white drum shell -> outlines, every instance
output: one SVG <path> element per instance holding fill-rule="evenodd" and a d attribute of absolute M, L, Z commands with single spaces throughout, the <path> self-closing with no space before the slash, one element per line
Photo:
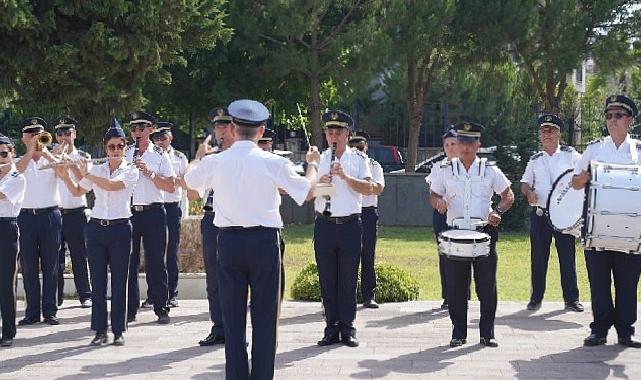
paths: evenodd
<path fill-rule="evenodd" d="M 576 190 L 572 187 L 571 183 L 573 175 L 572 170 L 567 170 L 556 179 L 553 190 L 550 192 L 547 203 L 548 219 L 553 228 L 561 233 L 568 234 L 579 237 L 581 232 L 584 197 L 584 190 Z"/>
<path fill-rule="evenodd" d="M 440 234 L 438 239 L 439 247 L 439 252 L 445 256 L 464 259 L 471 259 L 488 256 L 490 251 L 490 237 L 488 234 L 476 231 L 466 230 L 458 230 L 454 229 L 445 231 Z"/>
<path fill-rule="evenodd" d="M 587 249 L 608 250 L 638 254 L 641 247 L 641 165 L 634 165 L 610 164 L 593 161 L 591 165 L 592 180 L 588 195 L 588 206 L 584 244 Z"/>

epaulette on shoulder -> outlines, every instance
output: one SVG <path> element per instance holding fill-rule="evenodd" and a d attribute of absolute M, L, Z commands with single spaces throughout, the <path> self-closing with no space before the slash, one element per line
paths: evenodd
<path fill-rule="evenodd" d="M 365 153 L 361 151 L 356 149 L 357 150 L 354 150 L 355 153 L 360 156 L 366 159 L 370 159 L 369 158 Z"/>
<path fill-rule="evenodd" d="M 450 166 L 451 166 L 452 162 L 450 161 L 452 160 L 446 159 L 440 162 L 440 168 L 446 168 Z"/>
<path fill-rule="evenodd" d="M 567 145 L 561 145 L 560 148 L 561 151 L 568 152 L 573 152 L 576 150 L 572 147 Z"/>
<path fill-rule="evenodd" d="M 174 149 L 173 152 L 175 156 L 182 159 L 184 157 L 186 157 L 185 154 L 178 150 Z"/>
<path fill-rule="evenodd" d="M 495 166 L 497 165 L 496 162 L 497 161 L 487 161 L 486 164 L 486 166 Z"/>
<path fill-rule="evenodd" d="M 380 163 L 374 159 L 370 157 L 369 160 L 370 164 L 372 164 L 374 166 L 380 166 Z"/>
<path fill-rule="evenodd" d="M 134 148 L 135 146 L 135 144 L 129 144 L 128 146 L 127 144 L 126 151 L 130 151 L 129 150 Z"/>
<path fill-rule="evenodd" d="M 163 151 L 159 146 L 155 145 L 153 147 L 153 151 L 162 155 Z"/>
<path fill-rule="evenodd" d="M 535 160 L 542 156 L 543 156 L 544 152 L 542 151 L 540 152 L 538 152 L 531 156 L 530 160 Z"/>
<path fill-rule="evenodd" d="M 591 145 L 593 144 L 600 143 L 604 140 L 603 136 L 602 138 L 596 139 L 588 143 L 587 145 Z"/>
<path fill-rule="evenodd" d="M 87 159 L 91 158 L 90 157 L 90 154 L 84 151 L 80 150 L 78 150 L 79 155 L 84 158 Z"/>

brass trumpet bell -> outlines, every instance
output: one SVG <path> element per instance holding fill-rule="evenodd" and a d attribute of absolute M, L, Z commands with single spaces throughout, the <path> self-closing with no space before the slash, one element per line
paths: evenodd
<path fill-rule="evenodd" d="M 45 131 L 38 135 L 37 142 L 37 150 L 41 150 L 46 146 L 51 144 L 53 140 L 52 136 L 49 132 Z"/>

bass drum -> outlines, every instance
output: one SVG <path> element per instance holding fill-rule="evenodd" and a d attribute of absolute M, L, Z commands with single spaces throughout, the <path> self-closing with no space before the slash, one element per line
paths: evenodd
<path fill-rule="evenodd" d="M 573 169 L 566 169 L 554 182 L 546 204 L 547 214 L 549 223 L 554 230 L 577 237 L 581 237 L 581 228 L 583 223 L 585 190 L 575 190 L 572 186 Z"/>

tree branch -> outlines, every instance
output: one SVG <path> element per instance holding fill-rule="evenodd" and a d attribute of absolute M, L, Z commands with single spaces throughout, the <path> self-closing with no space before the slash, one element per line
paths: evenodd
<path fill-rule="evenodd" d="M 362 0 L 357 0 L 356 4 L 348 11 L 342 19 L 337 26 L 333 27 L 330 35 L 325 38 L 319 45 L 319 49 L 323 49 L 325 47 L 330 44 L 335 37 L 341 30 L 353 12 L 360 4 Z"/>

